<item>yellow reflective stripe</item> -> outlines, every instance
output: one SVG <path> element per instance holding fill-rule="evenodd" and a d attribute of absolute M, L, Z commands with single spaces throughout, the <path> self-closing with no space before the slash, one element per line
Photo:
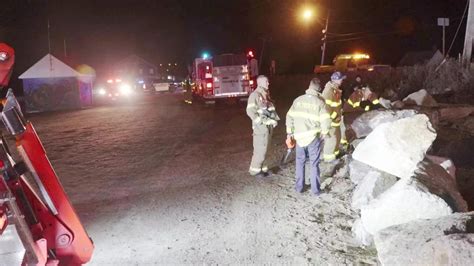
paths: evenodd
<path fill-rule="evenodd" d="M 320 117 L 314 114 L 307 113 L 305 112 L 291 111 L 288 113 L 291 117 L 296 118 L 294 117 L 302 118 L 311 119 L 309 120 L 318 121 L 316 122 L 320 121 Z"/>
<path fill-rule="evenodd" d="M 369 111 L 370 109 L 369 105 L 368 107 L 367 105 L 364 109 L 365 111 Z"/>
<path fill-rule="evenodd" d="M 323 157 L 324 161 L 330 161 L 335 160 L 336 156 L 337 155 L 331 154 L 324 154 Z"/>
<path fill-rule="evenodd" d="M 333 119 L 335 119 L 336 118 L 338 113 L 335 111 L 331 114 L 330 118 L 331 117 Z"/>
<path fill-rule="evenodd" d="M 355 108 L 360 106 L 360 101 L 353 104 L 355 105 L 353 107 Z"/>
<path fill-rule="evenodd" d="M 380 103 L 379 99 L 376 99 L 372 101 L 373 104 L 376 105 L 374 104 L 379 104 Z"/>
<path fill-rule="evenodd" d="M 354 107 L 354 104 L 350 98 L 348 101 L 348 104 Z"/>
<path fill-rule="evenodd" d="M 271 111 L 275 111 L 275 107 L 271 106 L 267 108 L 269 109 L 267 110 Z"/>
<path fill-rule="evenodd" d="M 267 172 L 269 169 L 267 166 L 264 166 L 264 168 L 263 166 L 261 170 L 264 172 Z"/>
<path fill-rule="evenodd" d="M 316 130 L 311 130 L 303 132 L 295 133 L 294 134 L 294 138 L 296 139 L 300 139 L 305 137 L 314 136 L 322 130 L 319 129 L 314 129 Z"/>
<path fill-rule="evenodd" d="M 247 109 L 256 107 L 256 104 L 254 103 L 248 103 L 247 107 L 245 108 Z"/>
<path fill-rule="evenodd" d="M 348 141 L 345 139 L 341 139 L 341 144 L 348 144 Z"/>
<path fill-rule="evenodd" d="M 329 99 L 326 99 L 325 102 L 326 104 L 332 107 L 336 107 L 340 105 L 341 103 L 341 101 L 336 102 Z"/>
<path fill-rule="evenodd" d="M 342 101 L 340 100 L 336 102 L 329 100 L 326 100 L 326 103 L 330 105 L 332 107 L 337 107 L 341 105 L 342 103 Z M 329 101 L 329 103 L 327 102 Z"/>
<path fill-rule="evenodd" d="M 328 129 L 327 131 L 321 131 L 321 134 L 327 135 L 329 133 Z"/>
<path fill-rule="evenodd" d="M 331 122 L 331 126 L 334 127 L 339 127 L 341 123 L 342 122 Z"/>
<path fill-rule="evenodd" d="M 335 156 L 339 155 L 340 151 L 338 150 L 337 149 L 334 153 Z"/>

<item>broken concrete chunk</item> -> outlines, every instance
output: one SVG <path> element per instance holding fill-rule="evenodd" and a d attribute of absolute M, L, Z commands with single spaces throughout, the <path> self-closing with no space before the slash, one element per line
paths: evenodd
<path fill-rule="evenodd" d="M 427 116 L 422 114 L 411 117 L 405 118 L 393 122 L 381 124 L 358 145 L 353 154 L 353 158 L 368 165 L 385 172 L 396 176 L 400 178 L 409 178 L 413 175 L 418 163 L 423 160 L 427 151 L 436 137 L 436 133 L 432 127 Z"/>
<path fill-rule="evenodd" d="M 353 223 L 352 228 L 352 234 L 357 243 L 357 244 L 365 246 L 371 246 L 373 243 L 373 237 L 364 227 L 361 220 L 359 219 L 358 219 Z"/>
<path fill-rule="evenodd" d="M 426 155 L 426 158 L 435 163 L 439 165 L 444 168 L 453 179 L 456 180 L 456 168 L 452 160 L 448 158 L 444 157 L 437 156 L 431 155 Z"/>
<path fill-rule="evenodd" d="M 366 112 L 361 115 L 354 120 L 351 125 L 352 130 L 355 132 L 357 138 L 365 137 L 371 133 L 375 128 L 381 124 L 388 122 L 392 122 L 400 119 L 413 116 L 418 113 L 414 110 L 401 110 L 397 111 L 391 110 L 373 110 L 375 111 Z"/>
<path fill-rule="evenodd" d="M 414 178 L 425 186 L 429 191 L 431 193 L 443 199 L 451 208 L 455 212 L 464 212 L 468 211 L 468 207 L 466 202 L 461 195 L 457 187 L 456 180 L 452 178 L 444 168 L 437 164 L 425 158 L 418 166 L 419 169 L 416 170 Z"/>
<path fill-rule="evenodd" d="M 391 226 L 405 223 L 420 219 L 427 219 L 436 218 L 451 214 L 453 212 L 450 206 L 441 198 L 430 193 L 427 187 L 413 177 L 409 179 L 402 179 L 374 200 L 368 205 L 362 206 L 361 211 L 361 220 L 366 230 L 372 235 L 383 229 Z"/>
<path fill-rule="evenodd" d="M 404 224 L 388 227 L 376 233 L 374 238 L 379 260 L 384 265 L 474 265 L 474 212 L 468 213 L 458 213 L 435 219 L 423 220 L 419 220 Z"/>
<path fill-rule="evenodd" d="M 353 192 L 351 204 L 354 209 L 359 209 L 363 206 L 367 205 L 375 198 L 381 194 L 397 182 L 397 178 L 394 176 L 374 170 L 370 170 L 366 175 L 360 183 Z"/>
<path fill-rule="evenodd" d="M 416 105 L 421 106 L 434 107 L 438 106 L 438 104 L 434 98 L 433 98 L 426 90 L 422 89 L 409 95 L 405 98 L 402 101 L 406 104 Z"/>

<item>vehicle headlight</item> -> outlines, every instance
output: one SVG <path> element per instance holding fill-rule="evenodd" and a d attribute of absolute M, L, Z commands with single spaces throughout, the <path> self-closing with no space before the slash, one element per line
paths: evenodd
<path fill-rule="evenodd" d="M 124 95 L 130 95 L 132 92 L 131 86 L 127 84 L 122 84 L 119 88 L 120 93 Z"/>
<path fill-rule="evenodd" d="M 104 88 L 100 88 L 99 87 L 98 92 L 100 95 L 105 95 L 106 93 L 105 89 Z"/>

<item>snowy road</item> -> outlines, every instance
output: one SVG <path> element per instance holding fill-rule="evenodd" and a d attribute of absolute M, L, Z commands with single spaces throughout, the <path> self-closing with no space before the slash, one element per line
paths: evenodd
<path fill-rule="evenodd" d="M 252 151 L 250 122 L 243 107 L 184 105 L 180 95 L 162 95 L 134 105 L 107 106 L 78 111 L 37 115 L 31 118 L 42 140 L 61 181 L 95 244 L 95 251 L 90 265 L 200 264 L 285 263 L 297 264 L 310 263 L 335 264 L 357 262 L 375 263 L 375 253 L 354 247 L 349 227 L 355 215 L 349 210 L 348 201 L 350 187 L 345 179 L 336 184 L 332 192 L 319 198 L 312 197 L 309 193 L 296 194 L 293 189 L 293 167 L 281 172 L 269 180 L 256 180 L 248 175 L 247 170 Z M 282 123 L 276 132 L 270 154 L 271 161 L 277 162 L 283 151 L 284 127 Z M 280 116 L 284 117 L 286 110 L 280 110 Z"/>

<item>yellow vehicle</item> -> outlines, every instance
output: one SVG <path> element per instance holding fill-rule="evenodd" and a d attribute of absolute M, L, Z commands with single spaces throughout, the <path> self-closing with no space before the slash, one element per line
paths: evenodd
<path fill-rule="evenodd" d="M 331 73 L 335 71 L 347 72 L 354 71 L 372 71 L 380 69 L 388 69 L 391 67 L 388 65 L 374 64 L 368 54 L 358 53 L 352 54 L 340 54 L 335 57 L 333 61 L 333 65 L 316 65 L 314 69 L 314 73 Z"/>

